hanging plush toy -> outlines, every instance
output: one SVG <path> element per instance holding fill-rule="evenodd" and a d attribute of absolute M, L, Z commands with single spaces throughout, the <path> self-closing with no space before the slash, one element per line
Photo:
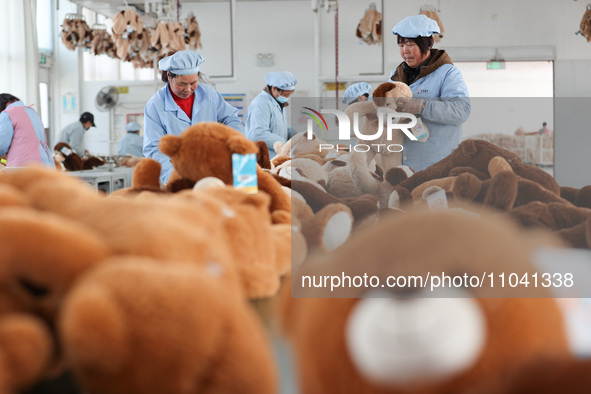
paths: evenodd
<path fill-rule="evenodd" d="M 382 23 L 382 14 L 377 11 L 375 3 L 372 3 L 365 13 L 363 17 L 359 23 L 357 27 L 356 34 L 361 40 L 369 45 L 381 43 L 382 39 L 382 31 L 381 27 Z"/>
<path fill-rule="evenodd" d="M 436 8 L 433 6 L 426 5 L 428 6 L 422 6 L 420 10 L 419 14 L 424 15 L 436 21 L 438 25 L 440 30 L 440 34 L 433 34 L 433 37 L 435 42 L 439 42 L 442 37 L 443 39 L 444 29 L 442 23 L 438 15 Z"/>
<path fill-rule="evenodd" d="M 591 4 L 588 4 L 585 12 L 580 23 L 580 29 L 577 33 L 577 34 L 581 33 L 580 34 L 587 39 L 587 42 L 591 42 Z"/>

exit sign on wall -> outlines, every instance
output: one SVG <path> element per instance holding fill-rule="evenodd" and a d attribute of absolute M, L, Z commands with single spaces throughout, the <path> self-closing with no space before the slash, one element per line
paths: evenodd
<path fill-rule="evenodd" d="M 486 63 L 487 70 L 496 70 L 505 69 L 505 61 L 491 61 Z"/>

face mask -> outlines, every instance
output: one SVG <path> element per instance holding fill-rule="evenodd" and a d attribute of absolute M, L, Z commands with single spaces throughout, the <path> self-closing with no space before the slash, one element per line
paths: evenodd
<path fill-rule="evenodd" d="M 279 95 L 276 100 L 280 103 L 283 104 L 288 102 L 288 98 L 283 96 Z"/>

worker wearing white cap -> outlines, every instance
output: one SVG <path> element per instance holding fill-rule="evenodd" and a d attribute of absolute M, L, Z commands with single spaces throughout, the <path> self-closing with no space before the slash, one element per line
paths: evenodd
<path fill-rule="evenodd" d="M 255 97 L 250 104 L 247 114 L 245 127 L 246 131 L 246 136 L 252 141 L 261 141 L 265 142 L 269 150 L 270 157 L 273 158 L 276 154 L 273 148 L 275 142 L 280 141 L 284 143 L 295 134 L 295 130 L 289 127 L 286 120 L 284 108 L 288 105 L 288 100 L 294 90 L 297 83 L 296 77 L 292 74 L 288 72 L 270 72 L 264 77 L 267 85 L 260 94 Z"/>
<path fill-rule="evenodd" d="M 413 141 L 406 138 L 403 151 L 403 163 L 418 172 L 446 157 L 458 146 L 462 136 L 462 124 L 469 118 L 471 106 L 467 87 L 458 68 L 454 66 L 448 54 L 443 50 L 432 48 L 434 42 L 433 35 L 441 32 L 437 22 L 424 15 L 414 15 L 405 18 L 397 24 L 392 31 L 397 37 L 400 54 L 404 61 L 391 73 L 390 80 L 403 82 L 408 84 L 413 94 L 413 98 L 399 98 L 397 111 L 419 115 L 429 131 L 429 137 L 425 142 Z"/>
<path fill-rule="evenodd" d="M 142 148 L 143 150 L 143 137 L 140 136 L 139 133 L 141 129 L 141 125 L 136 122 L 129 122 L 126 126 L 127 134 L 119 141 L 118 148 L 118 155 L 132 155 L 138 157 L 143 157 Z"/>
<path fill-rule="evenodd" d="M 370 84 L 365 82 L 361 82 L 350 85 L 346 89 L 343 96 L 342 102 L 346 104 L 351 104 L 356 102 L 360 102 L 367 101 L 371 94 L 372 88 Z"/>
<path fill-rule="evenodd" d="M 158 144 L 161 137 L 166 134 L 177 135 L 192 125 L 200 122 L 209 121 L 219 122 L 233 128 L 242 133 L 244 129 L 238 115 L 238 110 L 226 102 L 221 95 L 212 88 L 199 82 L 199 69 L 204 60 L 200 55 L 193 51 L 186 50 L 178 52 L 159 61 L 159 67 L 162 72 L 162 81 L 168 83 L 156 93 L 146 104 L 144 114 L 144 141 L 143 150 L 144 156 L 152 158 L 160 162 L 162 166 L 160 179 L 163 184 L 167 182 L 173 168 L 169 157 L 159 151 Z"/>

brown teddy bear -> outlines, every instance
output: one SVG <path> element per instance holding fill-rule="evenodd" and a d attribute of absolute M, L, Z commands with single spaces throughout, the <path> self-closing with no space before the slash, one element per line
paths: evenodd
<path fill-rule="evenodd" d="M 77 171 L 91 169 L 105 164 L 105 161 L 97 157 L 91 156 L 83 158 L 76 154 L 68 144 L 60 141 L 54 148 L 54 151 L 56 159 L 62 165 L 66 171 Z"/>
<path fill-rule="evenodd" d="M 490 160 L 496 156 L 504 158 L 510 165 L 515 173 L 521 177 L 536 182 L 546 189 L 558 195 L 560 194 L 560 188 L 554 178 L 543 170 L 532 165 L 522 163 L 520 158 L 515 154 L 486 141 L 482 140 L 467 139 L 460 144 L 457 149 L 448 156 L 424 170 L 416 173 L 407 179 L 404 176 L 398 186 L 403 187 L 411 191 L 417 186 L 433 179 L 443 178 L 449 176 L 452 171 L 458 167 L 470 167 L 478 173 L 488 173 L 488 167 Z"/>
<path fill-rule="evenodd" d="M 277 392 L 278 380 L 272 353 L 261 323 L 242 297 L 240 291 L 222 279 L 227 273 L 224 267 L 213 263 L 201 266 L 179 263 L 166 264 L 145 259 L 126 257 L 109 261 L 80 280 L 68 296 L 60 320 L 60 336 L 67 359 L 85 390 L 95 393 L 125 394 L 134 393 L 150 394 L 235 393 L 269 394 Z"/>
<path fill-rule="evenodd" d="M 48 323 L 52 325 L 62 300 L 75 280 L 111 253 L 107 244 L 89 228 L 72 220 L 68 220 L 54 214 L 39 212 L 26 208 L 0 209 L 0 239 L 2 243 L 2 269 L 0 273 L 0 314 L 19 312 L 34 314 L 44 319 Z"/>
<path fill-rule="evenodd" d="M 53 340 L 47 326 L 38 319 L 30 315 L 22 314 L 8 314 L 0 316 L 0 394 L 14 394 L 24 392 L 34 386 L 42 377 L 47 370 L 54 350 Z"/>
<path fill-rule="evenodd" d="M 296 272 L 292 272 L 291 290 L 295 297 L 285 302 L 284 324 L 295 354 L 301 392 L 410 393 L 483 392 L 511 372 L 547 356 L 560 360 L 570 360 L 570 352 L 559 306 L 553 298 L 494 298 L 499 297 L 551 297 L 549 289 L 536 289 L 526 293 L 515 289 L 473 285 L 431 290 L 430 286 L 412 285 L 411 276 L 420 276 L 430 283 L 427 275 L 478 276 L 485 274 L 515 273 L 519 275 L 535 272 L 531 256 L 536 247 L 561 244 L 548 234 L 535 239 L 505 219 L 481 212 L 481 216 L 439 211 L 435 212 L 409 212 L 403 215 L 391 215 L 376 225 L 358 233 L 345 245 L 332 253 L 309 260 Z M 325 277 L 341 279 L 344 283 L 331 288 L 332 278 L 327 285 L 318 285 Z M 374 275 L 382 285 L 393 278 L 400 287 L 382 287 L 373 280 Z M 348 285 L 344 276 L 349 276 L 356 285 Z M 368 285 L 363 285 L 364 274 L 368 277 Z"/>
<path fill-rule="evenodd" d="M 303 199 L 298 196 L 292 196 L 292 213 L 293 217 L 297 218 L 297 224 L 291 224 L 298 226 L 306 241 L 306 250 L 312 252 L 326 252 L 334 250 L 345 243 L 349 237 L 351 233 L 353 225 L 353 217 L 351 211 L 346 205 L 339 203 L 326 205 L 315 214 L 312 209 Z"/>
<path fill-rule="evenodd" d="M 211 176 L 221 179 L 225 184 L 233 185 L 232 162 L 232 153 L 244 154 L 259 153 L 256 145 L 238 132 L 227 126 L 214 122 L 203 122 L 190 127 L 178 136 L 166 135 L 159 141 L 159 149 L 171 158 L 174 170 L 169 180 L 168 187 L 170 191 L 179 183 L 183 184 L 182 188 L 186 188 L 187 183 L 191 187 L 200 179 Z M 282 210 L 291 212 L 289 197 L 282 191 L 281 186 L 271 175 L 257 167 L 258 189 L 271 195 L 271 211 Z"/>
<path fill-rule="evenodd" d="M 281 218 L 277 221 L 282 223 L 275 224 L 269 211 L 270 197 L 265 193 L 250 194 L 229 186 L 218 187 L 214 186 L 205 187 L 201 184 L 211 178 L 204 178 L 197 183 L 194 191 L 184 191 L 172 195 L 168 200 L 179 202 L 183 202 L 199 211 L 206 211 L 221 224 L 223 230 L 220 235 L 222 243 L 231 255 L 231 260 L 238 273 L 247 297 L 251 299 L 271 297 L 277 293 L 280 285 L 280 278 L 290 270 L 292 253 L 290 217 L 286 212 L 287 218 Z"/>
<path fill-rule="evenodd" d="M 408 86 L 402 82 L 387 82 L 379 85 L 373 92 L 373 101 L 360 102 L 354 103 L 347 107 L 346 113 L 350 119 L 351 124 L 355 125 L 355 114 L 357 114 L 359 121 L 363 118 L 366 118 L 364 123 L 360 131 L 362 135 L 373 135 L 380 127 L 384 131 L 378 139 L 371 141 L 370 149 L 367 155 L 368 165 L 374 158 L 379 157 L 378 163 L 385 173 L 391 168 L 402 165 L 402 151 L 390 152 L 382 146 L 396 144 L 403 146 L 405 137 L 404 133 L 400 130 L 393 131 L 391 140 L 387 140 L 386 125 L 386 115 L 382 119 L 384 124 L 380 125 L 378 114 L 382 109 L 390 109 L 394 110 L 396 107 L 396 99 L 403 97 L 407 98 L 412 97 L 412 92 Z M 382 145 L 379 151 L 377 145 Z"/>

